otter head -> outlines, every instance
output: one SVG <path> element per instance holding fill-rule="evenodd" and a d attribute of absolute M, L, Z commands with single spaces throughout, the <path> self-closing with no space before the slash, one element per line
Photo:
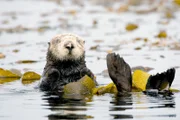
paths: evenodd
<path fill-rule="evenodd" d="M 54 58 L 56 58 L 58 60 L 63 60 L 61 61 L 68 60 L 77 60 L 83 57 L 84 57 L 84 40 L 78 36 L 73 34 L 59 34 L 61 35 L 57 35 L 50 41 L 49 48 L 49 52 L 50 50 Z"/>

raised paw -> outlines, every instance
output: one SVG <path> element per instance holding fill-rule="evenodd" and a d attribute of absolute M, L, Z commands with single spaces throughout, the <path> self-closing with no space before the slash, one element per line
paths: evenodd
<path fill-rule="evenodd" d="M 108 72 L 110 77 L 116 86 L 119 92 L 130 92 L 132 87 L 132 79 L 130 66 L 124 61 L 125 60 L 118 55 L 120 54 L 111 53 L 107 55 L 107 62 Z"/>

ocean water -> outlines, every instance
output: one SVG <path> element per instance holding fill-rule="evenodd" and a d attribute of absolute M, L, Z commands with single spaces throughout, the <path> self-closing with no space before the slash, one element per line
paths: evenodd
<path fill-rule="evenodd" d="M 158 72 L 162 72 L 169 68 L 176 67 L 176 73 L 172 88 L 180 89 L 180 62 L 180 44 L 179 25 L 180 17 L 179 7 L 170 0 L 161 3 L 159 0 L 151 2 L 151 0 L 144 2 L 138 0 L 134 3 L 130 0 L 129 2 L 125 0 L 119 1 L 113 0 L 110 2 L 107 0 L 89 0 L 85 1 L 77 0 L 29 0 L 25 1 L 21 0 L 0 0 L 0 53 L 4 53 L 5 57 L 0 59 L 0 68 L 9 69 L 16 69 L 22 73 L 29 71 L 35 71 L 41 75 L 46 62 L 46 54 L 48 46 L 47 42 L 49 42 L 54 35 L 61 33 L 66 33 L 68 32 L 77 34 L 85 39 L 86 60 L 87 66 L 96 75 L 99 85 L 105 85 L 112 82 L 107 73 L 106 58 L 107 53 L 114 52 L 119 53 L 132 68 L 139 66 L 152 68 L 149 74 L 155 74 Z M 31 83 L 24 83 L 21 79 L 13 80 L 8 82 L 0 78 L 0 120 L 36 119 L 41 120 L 47 119 L 51 120 L 62 119 L 93 119 L 97 120 L 122 119 L 151 119 L 166 120 L 173 119 L 178 120 L 180 117 L 180 93 L 177 92 L 170 96 L 165 96 L 157 94 L 145 94 L 142 92 L 132 92 L 125 96 L 118 96 L 113 94 L 95 95 L 83 100 L 70 100 L 62 98 L 62 95 L 49 94 L 38 90 L 37 88 L 39 81 L 34 81 Z M 139 26 L 135 31 L 127 31 L 125 28 L 128 23 L 133 23 Z M 158 38 L 159 31 L 166 31 L 168 37 L 164 38 Z M 35 63 L 21 64 L 18 63 L 19 60 L 32 60 L 36 61 Z M 167 17 L 167 12 L 171 13 L 172 17 Z"/>

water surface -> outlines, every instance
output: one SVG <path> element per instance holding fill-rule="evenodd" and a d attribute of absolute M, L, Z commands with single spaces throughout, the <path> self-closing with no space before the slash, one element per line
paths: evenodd
<path fill-rule="evenodd" d="M 148 1 L 140 3 L 135 3 L 124 0 L 120 1 L 98 0 L 89 0 L 85 1 L 77 0 L 61 0 L 61 3 L 54 0 L 41 0 L 37 1 L 31 0 L 26 1 L 20 0 L 0 0 L 0 52 L 4 54 L 5 58 L 0 58 L 0 67 L 6 69 L 17 69 L 22 73 L 31 70 L 41 74 L 46 62 L 47 43 L 51 38 L 57 34 L 67 32 L 75 33 L 83 37 L 86 42 L 85 48 L 87 65 L 93 72 L 97 76 L 97 80 L 100 85 L 105 85 L 111 82 L 106 72 L 106 56 L 108 52 L 115 52 L 120 54 L 131 67 L 143 66 L 153 68 L 149 73 L 153 74 L 164 71 L 169 68 L 176 67 L 176 74 L 175 79 L 172 85 L 173 88 L 180 89 L 180 62 L 180 40 L 179 28 L 180 16 L 179 7 L 170 0 L 163 2 L 159 0 L 154 2 Z M 29 120 L 36 119 L 41 120 L 48 119 L 52 120 L 59 119 L 94 119 L 98 120 L 121 119 L 152 119 L 165 120 L 174 119 L 178 120 L 180 117 L 180 93 L 175 93 L 171 96 L 165 97 L 161 95 L 146 95 L 141 92 L 134 92 L 124 96 L 117 96 L 113 94 L 107 94 L 99 96 L 92 96 L 84 100 L 69 100 L 65 99 L 60 95 L 54 95 L 42 92 L 37 89 L 38 81 L 31 83 L 23 83 L 20 78 L 16 80 L 9 80 L 9 82 L 0 82 L 0 120 L 17 120 L 25 119 Z M 131 31 L 126 31 L 125 27 L 129 23 L 133 23 L 138 25 L 138 29 Z M 20 64 L 16 62 L 20 60 L 33 60 L 38 62 L 28 64 Z M 168 36 L 165 38 L 158 38 L 157 36 L 160 31 L 166 31 Z M 167 11 L 171 13 L 172 17 L 167 17 Z M 148 12 L 147 8 L 151 9 Z"/>

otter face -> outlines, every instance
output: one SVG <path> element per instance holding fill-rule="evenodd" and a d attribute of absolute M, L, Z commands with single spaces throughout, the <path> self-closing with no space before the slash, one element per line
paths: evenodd
<path fill-rule="evenodd" d="M 84 54 L 84 40 L 78 36 L 73 34 L 62 34 L 55 36 L 50 42 L 49 50 L 50 50 L 55 57 L 56 59 L 63 60 L 77 60 L 81 58 Z"/>

